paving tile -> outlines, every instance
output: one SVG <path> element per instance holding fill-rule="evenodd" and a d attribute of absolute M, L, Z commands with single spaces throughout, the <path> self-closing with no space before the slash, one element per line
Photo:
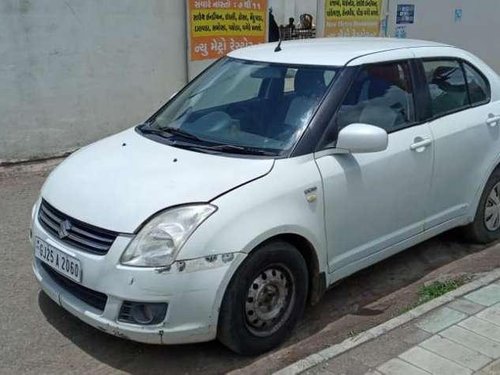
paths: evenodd
<path fill-rule="evenodd" d="M 357 358 L 349 355 L 350 352 L 343 353 L 344 354 L 327 361 L 323 364 L 317 367 L 321 367 L 321 370 L 328 374 L 328 372 L 332 373 L 336 375 L 361 375 L 367 372 L 371 368 L 365 365 Z M 316 373 L 320 374 L 321 372 Z"/>
<path fill-rule="evenodd" d="M 407 325 L 393 330 L 358 347 L 351 350 L 345 354 L 361 362 L 370 368 L 375 368 L 392 358 L 396 357 L 403 352 L 421 342 L 432 336 L 431 334 L 418 328 L 413 325 Z"/>
<path fill-rule="evenodd" d="M 498 326 L 500 326 L 500 304 L 496 304 L 496 305 L 490 307 L 484 310 L 477 314 L 476 313 L 476 317 L 485 320 L 494 324 Z"/>
<path fill-rule="evenodd" d="M 429 375 L 429 373 L 410 364 L 397 358 L 394 358 L 380 366 L 378 369 L 382 374 L 389 375 Z"/>
<path fill-rule="evenodd" d="M 496 375 L 500 374 L 500 359 L 499 359 L 489 365 L 481 370 L 480 374 L 483 375 Z"/>
<path fill-rule="evenodd" d="M 299 374 L 303 375 L 337 375 L 332 372 L 327 370 L 321 365 L 319 366 L 313 367 L 313 368 Z"/>
<path fill-rule="evenodd" d="M 465 313 L 469 315 L 474 315 L 486 307 L 463 298 L 461 298 L 453 301 L 446 305 L 446 306 L 458 311 Z"/>
<path fill-rule="evenodd" d="M 470 293 L 463 297 L 473 302 L 486 306 L 491 306 L 499 302 L 500 302 L 500 285 L 495 284 L 491 284 L 480 289 Z"/>
<path fill-rule="evenodd" d="M 420 347 L 415 347 L 400 355 L 400 358 L 432 374 L 439 375 L 467 375 L 472 374 L 471 370 L 431 352 Z"/>
<path fill-rule="evenodd" d="M 443 307 L 429 314 L 418 320 L 415 324 L 417 327 L 431 333 L 436 333 L 468 317 L 467 315 L 461 312 L 451 309 L 447 307 Z"/>
<path fill-rule="evenodd" d="M 453 326 L 439 333 L 439 335 L 444 337 L 461 345 L 477 351 L 491 358 L 500 358 L 500 343 L 479 335 L 473 332 L 463 328 L 459 326 Z"/>
<path fill-rule="evenodd" d="M 493 324 L 484 320 L 475 317 L 471 317 L 459 323 L 459 326 L 463 327 L 467 329 L 480 335 L 495 341 L 500 342 L 500 327 Z"/>
<path fill-rule="evenodd" d="M 440 356 L 455 362 L 463 366 L 476 371 L 482 368 L 492 361 L 492 359 L 479 353 L 440 336 L 436 335 L 420 344 L 419 346 Z"/>
<path fill-rule="evenodd" d="M 414 345 L 418 344 L 423 341 L 430 337 L 433 335 L 426 331 L 422 330 L 418 328 L 415 325 L 411 324 L 403 327 L 393 331 L 395 335 L 399 335 L 404 342 L 408 344 Z"/>

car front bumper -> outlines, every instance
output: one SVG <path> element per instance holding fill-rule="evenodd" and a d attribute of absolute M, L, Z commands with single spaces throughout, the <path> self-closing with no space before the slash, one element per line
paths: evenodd
<path fill-rule="evenodd" d="M 118 236 L 107 255 L 95 255 L 70 247 L 47 233 L 35 217 L 32 224 L 32 238 L 37 237 L 60 250 L 80 260 L 82 267 L 82 279 L 80 285 L 107 296 L 107 300 L 103 311 L 89 305 L 63 285 L 42 267 L 42 261 L 35 257 L 33 263 L 33 271 L 44 292 L 59 305 L 84 322 L 106 333 L 136 341 L 154 344 L 181 344 L 208 341 L 216 338 L 219 307 L 226 287 L 234 271 L 246 255 L 236 252 L 229 262 L 213 262 L 209 264 L 203 264 L 204 258 L 195 261 L 196 267 L 187 266 L 182 270 L 174 264 L 170 269 L 125 267 L 119 263 L 120 256 L 133 237 L 127 236 Z M 123 301 L 151 303 L 167 303 L 168 307 L 164 322 L 154 325 L 141 325 L 117 321 Z"/>

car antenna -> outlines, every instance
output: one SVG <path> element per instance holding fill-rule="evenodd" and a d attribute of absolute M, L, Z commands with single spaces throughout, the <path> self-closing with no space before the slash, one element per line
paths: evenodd
<path fill-rule="evenodd" d="M 275 49 L 274 48 L 274 52 L 279 52 L 283 49 L 281 49 L 282 38 L 281 27 L 279 30 L 279 42 Z"/>

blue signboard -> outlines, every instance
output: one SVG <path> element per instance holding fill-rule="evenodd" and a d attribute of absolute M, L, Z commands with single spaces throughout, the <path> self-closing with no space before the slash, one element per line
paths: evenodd
<path fill-rule="evenodd" d="M 415 15 L 415 5 L 413 4 L 398 4 L 397 7 L 396 24 L 412 24 L 414 23 Z"/>

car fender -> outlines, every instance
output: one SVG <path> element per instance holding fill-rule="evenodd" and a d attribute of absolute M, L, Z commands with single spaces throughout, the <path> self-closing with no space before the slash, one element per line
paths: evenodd
<path fill-rule="evenodd" d="M 314 249 L 320 272 L 327 273 L 327 251 L 324 218 L 323 192 L 320 174 L 312 155 L 288 159 L 277 160 L 273 169 L 268 175 L 244 185 L 215 199 L 211 203 L 218 207 L 217 211 L 210 217 L 193 233 L 179 253 L 177 260 L 186 260 L 214 255 L 235 253 L 235 261 L 240 262 L 234 267 L 230 267 L 219 288 L 213 310 L 213 319 L 218 315 L 218 310 L 227 286 L 243 259 L 240 254 L 246 255 L 252 252 L 262 243 L 276 236 L 293 234 L 301 237 L 309 242 Z"/>

